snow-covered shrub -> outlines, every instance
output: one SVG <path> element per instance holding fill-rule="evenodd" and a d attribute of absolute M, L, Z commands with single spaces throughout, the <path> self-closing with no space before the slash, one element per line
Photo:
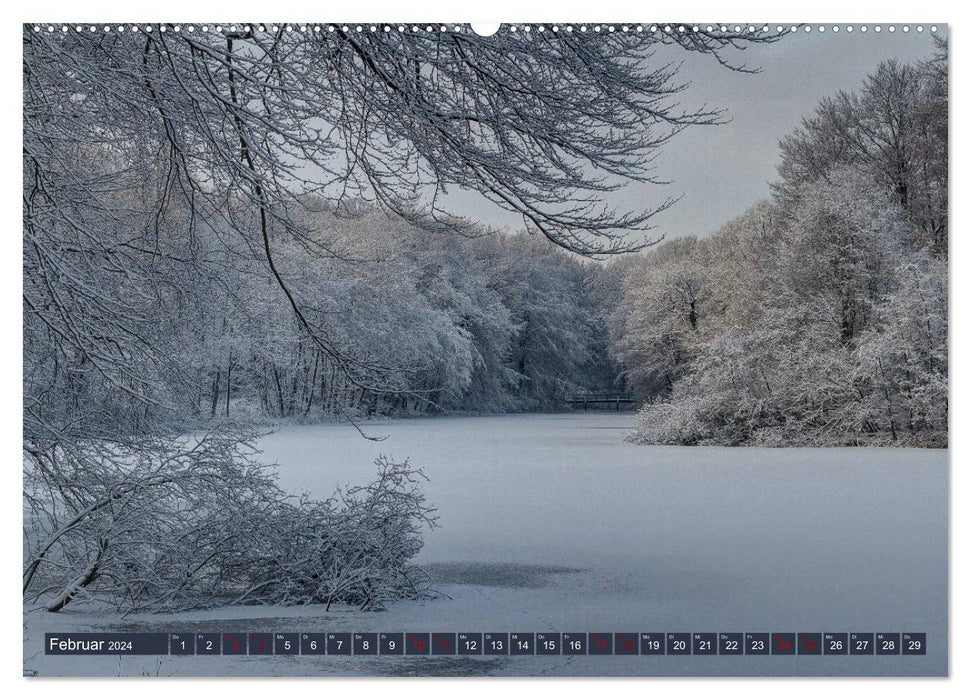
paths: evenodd
<path fill-rule="evenodd" d="M 83 444 L 27 453 L 25 464 L 25 600 L 55 612 L 76 601 L 96 601 L 121 610 L 177 610 L 231 603 L 350 603 L 374 608 L 389 600 L 420 595 L 427 581 L 410 562 L 422 547 L 422 529 L 435 523 L 434 513 L 416 484 L 423 474 L 407 464 L 378 459 L 378 479 L 369 485 L 340 492 L 326 501 L 291 498 L 277 486 L 274 472 L 258 462 L 250 443 L 236 435 L 207 435 L 187 441 L 141 441 L 130 445 Z"/>
<path fill-rule="evenodd" d="M 232 564 L 237 577 L 249 584 L 235 601 L 244 603 L 313 604 L 349 603 L 367 609 L 380 608 L 388 601 L 419 597 L 427 592 L 428 576 L 411 562 L 423 546 L 423 527 L 435 527 L 437 517 L 418 486 L 424 474 L 405 462 L 395 462 L 381 456 L 376 461 L 378 477 L 368 485 L 339 490 L 331 499 L 320 501 L 305 499 L 282 506 L 263 524 L 262 545 Z"/>

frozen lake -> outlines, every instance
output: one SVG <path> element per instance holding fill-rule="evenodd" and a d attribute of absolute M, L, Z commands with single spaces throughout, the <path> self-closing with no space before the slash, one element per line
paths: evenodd
<path fill-rule="evenodd" d="M 635 421 L 631 414 L 573 413 L 400 420 L 368 423 L 367 432 L 388 437 L 380 443 L 363 440 L 351 426 L 287 426 L 262 440 L 266 459 L 278 463 L 282 485 L 290 491 L 328 497 L 336 485 L 364 483 L 374 475 L 373 459 L 379 454 L 408 459 L 431 479 L 424 489 L 440 513 L 440 528 L 428 534 L 421 560 L 449 598 L 396 604 L 386 612 L 362 613 L 350 610 L 237 608 L 179 616 L 133 616 L 125 624 L 169 630 L 313 631 L 862 632 L 927 632 L 927 657 L 571 657 L 480 659 L 266 659 L 166 660 L 163 674 L 476 673 L 531 675 L 617 674 L 922 675 L 947 673 L 947 452 L 942 450 L 709 448 L 636 446 L 621 441 Z M 76 613 L 38 616 L 44 630 L 95 628 L 99 623 Z M 126 674 L 146 660 L 124 660 Z M 50 661 L 39 659 L 32 665 L 51 673 Z"/>

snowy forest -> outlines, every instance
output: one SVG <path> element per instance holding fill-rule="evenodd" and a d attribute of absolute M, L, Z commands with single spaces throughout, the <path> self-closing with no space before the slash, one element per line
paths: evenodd
<path fill-rule="evenodd" d="M 227 26 L 205 32 L 157 25 L 109 33 L 24 27 L 24 252 L 24 603 L 54 612 L 84 602 L 126 611 L 166 611 L 228 603 L 345 603 L 368 609 L 425 594 L 431 582 L 413 561 L 438 514 L 422 493 L 421 467 L 375 455 L 376 480 L 320 500 L 286 494 L 258 453 L 258 436 L 282 422 L 350 421 L 367 440 L 380 438 L 369 422 L 376 418 L 563 410 L 568 397 L 591 392 L 630 396 L 640 405 L 633 441 L 647 444 L 947 446 L 947 45 L 926 63 L 882 63 L 856 92 L 834 94 L 781 143 L 773 194 L 712 234 L 662 240 L 652 217 L 678 203 L 664 195 L 633 212 L 608 203 L 625 182 L 662 183 L 653 158 L 685 129 L 716 128 L 726 116 L 679 80 L 677 52 L 707 55 L 714 71 L 753 70 L 759 47 L 785 38 L 758 30 L 631 34 L 501 33 L 486 39 L 468 31 L 319 31 L 309 27 Z M 498 230 L 454 207 L 454 192 L 472 193 L 523 222 L 516 230 Z"/>
<path fill-rule="evenodd" d="M 707 237 L 682 238 L 663 243 L 642 256 L 619 263 L 623 292 L 611 320 L 613 356 L 628 383 L 647 401 L 632 439 L 642 443 L 788 446 L 877 445 L 947 446 L 948 397 L 947 46 L 939 41 L 935 58 L 912 66 L 891 61 L 880 64 L 857 91 L 828 97 L 782 144 L 773 195 Z"/>

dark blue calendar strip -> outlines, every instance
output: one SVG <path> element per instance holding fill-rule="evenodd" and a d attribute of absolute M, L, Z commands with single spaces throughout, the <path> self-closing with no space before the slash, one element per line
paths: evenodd
<path fill-rule="evenodd" d="M 739 656 L 831 656 L 926 655 L 926 633 L 792 633 L 788 632 L 718 633 L 659 632 L 645 633 L 572 632 L 556 633 L 489 632 L 323 633 L 306 632 L 198 633 L 49 633 L 45 635 L 45 655 L 147 655 L 230 656 L 234 655 L 349 656 L 532 656 L 559 655 L 620 656 L 630 655 Z"/>

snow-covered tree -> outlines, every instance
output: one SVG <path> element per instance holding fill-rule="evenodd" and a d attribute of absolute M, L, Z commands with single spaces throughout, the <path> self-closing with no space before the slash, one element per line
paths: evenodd
<path fill-rule="evenodd" d="M 623 271 L 623 295 L 612 320 L 614 357 L 625 370 L 628 384 L 644 397 L 668 393 L 690 365 L 697 345 L 702 339 L 700 328 L 704 323 L 709 295 L 705 269 L 701 263 L 699 241 L 693 237 L 669 241 L 653 250 L 649 254 L 626 265 Z"/>
<path fill-rule="evenodd" d="M 781 141 L 782 158 L 779 167 L 780 180 L 775 187 L 783 198 L 791 197 L 803 184 L 826 178 L 836 165 L 864 166 L 876 183 L 886 188 L 907 214 L 913 225 L 912 236 L 915 242 L 939 257 L 947 256 L 948 113 L 947 86 L 947 44 L 937 39 L 938 53 L 933 59 L 913 65 L 890 61 L 881 63 L 857 93 L 842 92 L 821 102 L 814 115 L 804 119 L 801 127 Z"/>
<path fill-rule="evenodd" d="M 760 264 L 765 273 L 756 307 L 757 317 L 734 326 L 725 324 L 697 346 L 695 356 L 669 395 L 648 403 L 641 413 L 633 440 L 680 444 L 765 444 L 774 445 L 905 444 L 938 445 L 946 442 L 946 279 L 944 264 L 908 246 L 908 218 L 902 207 L 864 172 L 849 167 L 832 170 L 826 180 L 806 185 L 766 246 Z"/>

